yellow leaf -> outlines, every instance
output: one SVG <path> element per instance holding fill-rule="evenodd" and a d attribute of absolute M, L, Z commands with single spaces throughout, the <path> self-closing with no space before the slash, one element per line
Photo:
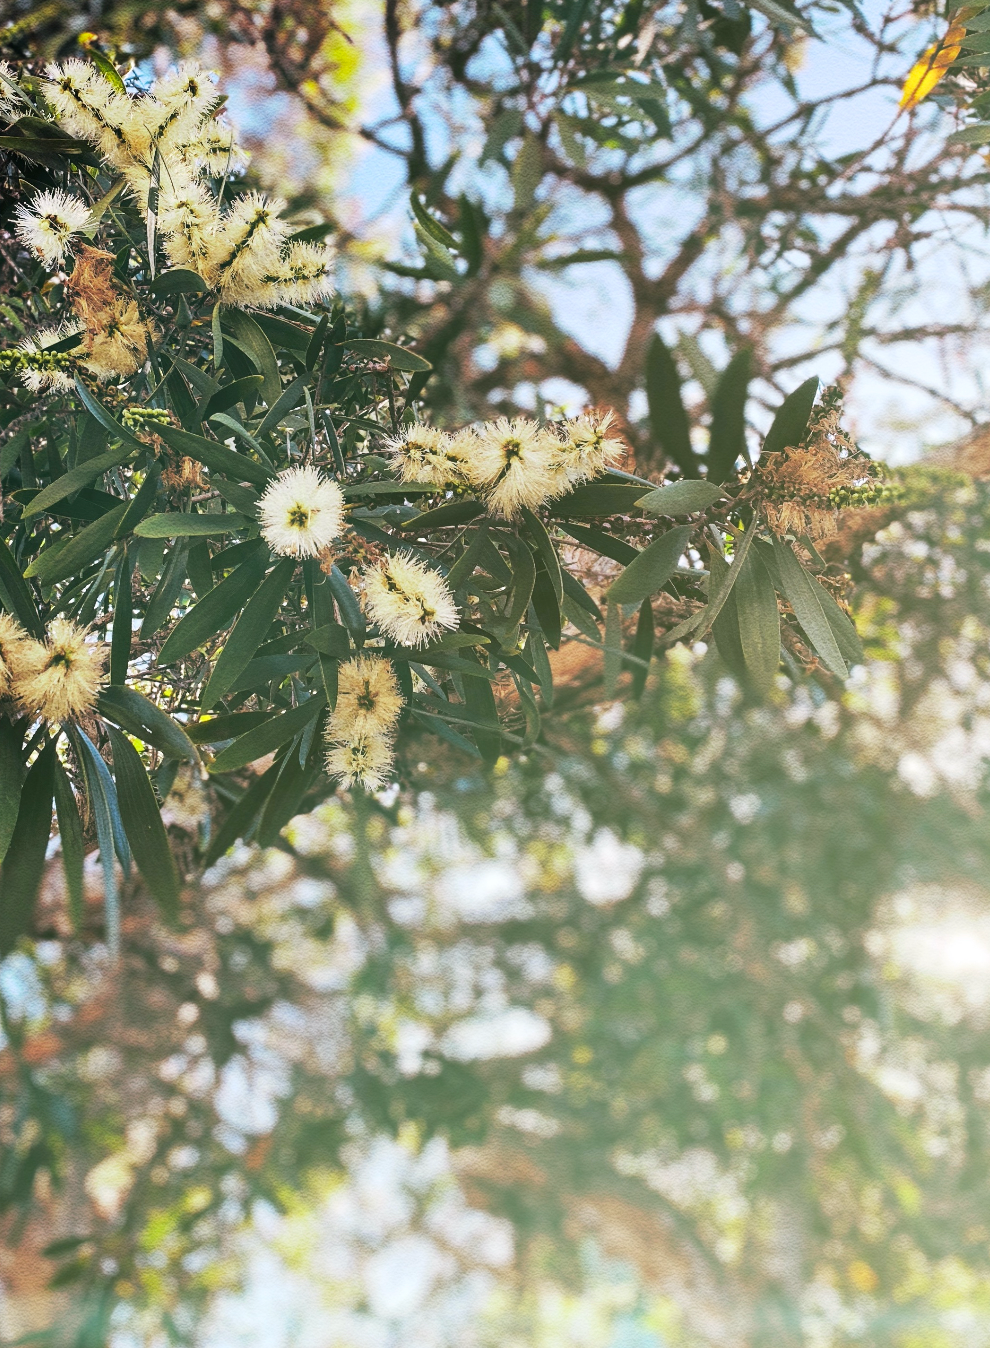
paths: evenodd
<path fill-rule="evenodd" d="M 935 89 L 947 69 L 958 56 L 961 44 L 965 36 L 965 26 L 955 22 L 948 30 L 942 40 L 929 48 L 911 70 L 904 84 L 899 105 L 903 109 L 914 108 Z"/>

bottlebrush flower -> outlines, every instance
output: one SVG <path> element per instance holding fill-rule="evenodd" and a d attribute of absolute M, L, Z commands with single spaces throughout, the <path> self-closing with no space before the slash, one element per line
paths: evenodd
<path fill-rule="evenodd" d="M 483 489 L 489 510 L 508 519 L 517 518 L 523 508 L 533 509 L 557 493 L 560 486 L 556 471 L 556 455 L 560 445 L 554 435 L 525 418 L 510 420 L 503 417 L 483 426 L 465 446 L 466 470 L 472 483 Z"/>
<path fill-rule="evenodd" d="M 427 425 L 412 425 L 400 435 L 389 438 L 384 446 L 401 481 L 433 483 L 440 487 L 465 481 L 464 462 L 455 437 Z"/>
<path fill-rule="evenodd" d="M 625 456 L 626 448 L 622 440 L 609 433 L 614 421 L 614 413 L 609 410 L 600 413 L 593 411 L 571 419 L 560 427 L 560 440 L 555 450 L 563 490 L 594 477 L 614 466 Z"/>
<path fill-rule="evenodd" d="M 75 57 L 60 64 L 51 64 L 46 69 L 45 95 L 55 111 L 62 126 L 71 135 L 91 142 L 107 160 L 119 168 L 126 168 L 136 160 L 146 161 L 151 139 L 151 132 L 135 100 L 118 92 L 94 66 Z"/>
<path fill-rule="evenodd" d="M 83 344 L 86 353 L 79 362 L 101 380 L 130 375 L 143 366 L 148 357 L 148 346 L 159 334 L 145 323 L 135 301 L 120 297 L 98 316 L 98 326 L 87 327 Z"/>
<path fill-rule="evenodd" d="M 54 722 L 76 719 L 92 710 L 95 705 L 105 659 L 105 643 L 88 642 L 85 629 L 64 617 L 52 620 L 47 641 L 43 642 L 30 638 L 15 653 L 13 693 L 26 713 Z"/>
<path fill-rule="evenodd" d="M 403 699 L 395 673 L 389 660 L 373 654 L 361 654 L 341 664 L 338 671 L 338 689 L 336 706 L 329 719 L 326 734 L 328 744 L 350 741 L 359 736 L 379 736 L 391 734 L 402 711 Z"/>
<path fill-rule="evenodd" d="M 326 757 L 326 769 L 329 774 L 342 780 L 347 787 L 358 785 L 370 791 L 379 790 L 388 782 L 394 759 L 391 740 L 388 736 L 360 734 L 347 742 L 330 745 Z"/>
<path fill-rule="evenodd" d="M 14 212 L 16 236 L 50 267 L 60 263 L 66 256 L 71 238 L 89 225 L 91 221 L 90 207 L 84 200 L 56 189 L 38 194 L 30 204 L 21 204 Z"/>
<path fill-rule="evenodd" d="M 205 277 L 209 276 L 217 232 L 220 227 L 220 213 L 213 197 L 204 185 L 195 181 L 179 182 L 167 174 L 160 189 L 158 224 L 170 264 L 174 267 L 188 268 Z"/>
<path fill-rule="evenodd" d="M 337 482 L 324 479 L 317 467 L 291 467 L 269 485 L 258 504 L 263 535 L 273 551 L 280 555 L 300 558 L 315 556 L 344 532 L 344 496 Z"/>
<path fill-rule="evenodd" d="M 242 172 L 247 165 L 248 155 L 235 141 L 233 127 L 211 115 L 205 119 L 187 145 L 183 146 L 181 152 L 184 159 L 194 170 L 212 177 L 222 177 Z"/>
<path fill-rule="evenodd" d="M 458 628 L 459 613 L 446 580 L 436 571 L 408 555 L 394 554 L 363 573 L 366 605 L 370 616 L 384 634 L 403 646 L 421 646 L 444 631 Z"/>
<path fill-rule="evenodd" d="M 16 349 L 24 355 L 20 372 L 20 381 L 33 393 L 65 391 L 75 388 L 71 373 L 72 358 L 68 353 L 54 352 L 49 349 L 66 337 L 79 332 L 79 325 L 74 322 L 65 322 L 56 326 L 48 326 L 38 330 L 33 336 L 22 340 Z"/>
<path fill-rule="evenodd" d="M 286 208 L 283 201 L 270 199 L 258 193 L 249 193 L 235 203 L 223 218 L 216 235 L 211 257 L 214 284 L 219 289 L 223 300 L 231 304 L 253 304 L 261 297 L 261 303 L 268 303 L 265 278 L 278 276 L 283 261 L 281 251 L 290 227 L 279 215 Z"/>
<path fill-rule="evenodd" d="M 184 61 L 175 69 L 156 79 L 144 104 L 144 110 L 151 125 L 154 144 L 164 157 L 174 151 L 182 152 L 198 134 L 204 120 L 216 105 L 215 73 L 203 69 L 196 61 Z"/>
<path fill-rule="evenodd" d="M 262 286 L 253 302 L 268 308 L 279 303 L 311 304 L 327 298 L 332 292 L 332 274 L 335 258 L 334 251 L 326 245 L 306 242 L 291 243 L 277 269 L 262 278 Z"/>
<path fill-rule="evenodd" d="M 0 612 L 0 699 L 10 696 L 16 679 L 21 668 L 25 649 L 32 640 L 18 621 L 5 612 Z"/>

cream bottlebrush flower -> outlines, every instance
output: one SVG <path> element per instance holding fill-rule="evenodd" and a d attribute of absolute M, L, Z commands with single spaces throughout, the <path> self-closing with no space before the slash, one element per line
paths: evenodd
<path fill-rule="evenodd" d="M 77 138 L 88 140 L 97 147 L 104 157 L 119 168 L 127 168 L 135 159 L 145 162 L 151 141 L 151 133 L 143 118 L 136 100 L 118 92 L 94 66 L 74 57 L 61 64 L 51 64 L 46 69 L 45 95 L 65 130 Z"/>
<path fill-rule="evenodd" d="M 509 519 L 517 518 L 523 508 L 535 509 L 559 490 L 555 456 L 559 448 L 555 437 L 526 418 L 510 420 L 502 417 L 474 432 L 466 454 L 466 466 L 470 481 L 483 489 L 489 509 Z"/>
<path fill-rule="evenodd" d="M 50 349 L 65 338 L 80 331 L 80 325 L 74 321 L 67 321 L 55 326 L 48 326 L 37 331 L 33 337 L 22 339 L 17 348 L 29 358 L 34 357 L 34 362 L 24 366 L 20 373 L 20 380 L 31 392 L 38 393 L 49 391 L 66 391 L 74 388 L 74 382 L 69 369 L 72 360 L 64 358 L 63 353 L 53 353 Z M 62 354 L 64 359 L 57 359 Z"/>
<path fill-rule="evenodd" d="M 17 651 L 13 685 L 14 696 L 28 714 L 55 722 L 75 719 L 91 711 L 95 705 L 105 660 L 105 644 L 87 641 L 85 629 L 65 618 L 57 618 L 52 621 L 46 643 L 31 638 Z"/>
<path fill-rule="evenodd" d="M 393 763 L 392 742 L 388 736 L 360 734 L 347 742 L 331 745 L 326 755 L 326 769 L 329 774 L 342 780 L 347 787 L 359 785 L 370 791 L 379 790 L 388 783 Z"/>
<path fill-rule="evenodd" d="M 249 193 L 235 203 L 223 218 L 213 241 L 210 260 L 214 281 L 224 301 L 233 304 L 268 303 L 270 294 L 265 278 L 279 276 L 283 260 L 281 252 L 289 227 L 279 214 L 286 207 L 283 201 L 270 199 L 258 193 Z"/>
<path fill-rule="evenodd" d="M 201 183 L 190 182 L 180 185 L 170 181 L 162 185 L 159 196 L 158 229 L 164 240 L 165 251 L 172 266 L 189 268 L 208 279 L 212 273 L 211 261 L 215 247 L 216 234 L 220 226 L 220 213 L 216 202 L 209 190 Z"/>
<path fill-rule="evenodd" d="M 268 292 L 260 292 L 254 303 L 272 305 L 283 302 L 302 304 L 311 304 L 328 298 L 332 291 L 332 275 L 335 258 L 334 251 L 326 245 L 303 242 L 291 243 L 277 270 L 263 277 L 263 285 L 270 288 Z"/>
<path fill-rule="evenodd" d="M 465 481 L 464 460 L 454 437 L 427 425 L 412 425 L 403 434 L 387 439 L 384 446 L 402 482 L 428 482 L 441 487 Z"/>
<path fill-rule="evenodd" d="M 617 436 L 608 434 L 616 418 L 610 409 L 603 412 L 592 411 L 571 419 L 559 428 L 560 440 L 556 447 L 559 469 L 563 477 L 561 484 L 564 490 L 596 476 L 619 463 L 626 453 L 626 445 Z"/>
<path fill-rule="evenodd" d="M 0 611 L 0 699 L 9 697 L 22 666 L 25 652 L 32 640 L 19 622 L 7 613 Z"/>
<path fill-rule="evenodd" d="M 8 121 L 29 110 L 29 106 L 20 91 L 20 87 L 10 65 L 5 61 L 0 60 L 0 120 Z"/>
<path fill-rule="evenodd" d="M 236 142 L 233 129 L 230 125 L 216 117 L 208 117 L 202 123 L 196 133 L 182 149 L 183 158 L 197 171 L 212 177 L 222 177 L 241 173 L 247 167 L 248 155 Z"/>
<path fill-rule="evenodd" d="M 183 151 L 197 135 L 205 118 L 210 114 L 217 102 L 215 73 L 204 69 L 196 61 L 184 61 L 175 69 L 158 78 L 151 87 L 148 97 L 142 101 L 142 109 L 151 126 L 154 144 L 163 156 L 168 156 L 170 152 Z"/>
<path fill-rule="evenodd" d="M 80 363 L 98 378 L 104 380 L 132 374 L 144 365 L 148 357 L 148 345 L 155 342 L 160 335 L 156 329 L 148 326 L 142 318 L 136 302 L 123 298 L 114 300 L 109 309 L 99 315 L 99 326 L 87 330 L 84 340 L 85 355 Z"/>
<path fill-rule="evenodd" d="M 92 217 L 89 205 L 80 198 L 56 189 L 38 194 L 29 205 L 21 204 L 14 212 L 16 236 L 51 268 L 65 258 L 71 238 L 89 225 Z"/>
<path fill-rule="evenodd" d="M 459 622 L 459 613 L 446 580 L 437 572 L 409 555 L 393 554 L 363 573 L 366 606 L 370 616 L 384 634 L 402 646 L 421 646 L 444 631 L 456 629 Z"/>
<path fill-rule="evenodd" d="M 366 652 L 339 665 L 337 702 L 328 723 L 326 734 L 328 744 L 352 741 L 361 736 L 372 737 L 391 734 L 402 711 L 403 698 L 390 660 Z"/>
<path fill-rule="evenodd" d="M 259 503 L 259 513 L 263 535 L 273 551 L 280 555 L 300 558 L 315 556 L 345 531 L 343 491 L 335 481 L 324 479 L 317 467 L 292 467 L 281 474 L 268 486 Z"/>

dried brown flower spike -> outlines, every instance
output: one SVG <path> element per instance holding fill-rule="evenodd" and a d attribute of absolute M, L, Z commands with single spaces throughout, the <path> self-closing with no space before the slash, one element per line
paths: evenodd
<path fill-rule="evenodd" d="M 767 521 L 775 533 L 807 537 L 816 542 L 835 536 L 839 507 L 874 504 L 883 491 L 877 480 L 879 467 L 861 451 L 840 424 L 843 409 L 841 389 L 834 386 L 825 390 L 822 403 L 814 409 L 803 444 L 762 456 L 753 472 L 753 481 L 764 493 L 763 505 Z"/>

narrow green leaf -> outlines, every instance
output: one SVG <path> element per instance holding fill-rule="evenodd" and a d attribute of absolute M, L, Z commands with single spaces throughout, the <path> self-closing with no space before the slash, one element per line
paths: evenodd
<path fill-rule="evenodd" d="M 105 920 L 108 951 L 112 960 L 118 958 L 120 951 L 120 915 L 119 894 L 114 863 L 115 847 L 114 826 L 111 803 L 116 810 L 116 789 L 103 760 L 84 732 L 77 728 L 73 732 L 74 741 L 80 748 L 79 758 L 86 784 L 91 811 L 95 825 L 103 875 Z"/>
<path fill-rule="evenodd" d="M 55 743 L 51 740 L 40 752 L 28 772 L 21 795 L 15 823 L 0 871 L 0 958 L 10 953 L 20 937 L 28 931 L 44 870 L 45 856 L 51 827 L 54 784 Z"/>
<path fill-rule="evenodd" d="M 425 232 L 444 248 L 454 251 L 458 251 L 458 244 L 453 235 L 437 220 L 427 211 L 419 199 L 419 194 L 414 190 L 410 195 L 410 205 L 416 219 Z"/>
<path fill-rule="evenodd" d="M 82 741 L 85 750 L 90 759 L 105 796 L 109 813 L 113 850 L 121 864 L 125 878 L 129 878 L 132 858 L 120 810 L 115 783 L 106 762 L 87 736 L 78 726 L 73 726 L 73 734 Z"/>
<path fill-rule="evenodd" d="M 625 566 L 636 558 L 640 550 L 617 537 L 597 530 L 564 522 L 560 527 L 571 537 L 584 546 L 601 555 L 609 557 Z"/>
<path fill-rule="evenodd" d="M 247 732 L 218 754 L 212 766 L 212 771 L 216 773 L 232 771 L 243 767 L 275 750 L 302 729 L 326 704 L 324 697 L 320 695 L 311 697 L 305 702 Z"/>
<path fill-rule="evenodd" d="M 126 682 L 130 653 L 132 630 L 132 620 L 131 561 L 129 552 L 125 549 L 118 560 L 114 583 L 114 612 L 110 662 L 110 681 L 114 684 L 122 684 Z"/>
<path fill-rule="evenodd" d="M 347 338 L 346 349 L 375 360 L 388 361 L 393 369 L 413 373 L 430 371 L 433 367 L 428 360 L 405 347 L 376 338 Z"/>
<path fill-rule="evenodd" d="M 816 581 L 820 593 L 818 597 L 844 660 L 850 665 L 864 662 L 865 655 L 859 635 L 853 622 L 826 589 Z"/>
<path fill-rule="evenodd" d="M 139 523 L 133 533 L 144 538 L 163 538 L 216 536 L 238 531 L 253 522 L 245 516 L 235 512 L 220 514 L 176 511 L 163 514 L 151 515 Z"/>
<path fill-rule="evenodd" d="M 782 540 L 774 539 L 774 551 L 784 594 L 805 634 L 827 668 L 844 680 L 848 675 L 848 671 L 825 611 L 822 588 L 802 567 L 790 546 Z"/>
<path fill-rule="evenodd" d="M 264 544 L 259 542 L 256 552 L 245 560 L 186 613 L 171 632 L 163 645 L 158 658 L 159 665 L 167 665 L 189 653 L 224 631 L 260 584 L 264 576 L 268 559 L 268 551 Z"/>
<path fill-rule="evenodd" d="M 567 517 L 604 517 L 629 513 L 639 507 L 639 501 L 650 491 L 648 487 L 608 483 L 593 483 L 580 486 L 568 495 L 551 504 L 551 512 L 554 516 Z"/>
<path fill-rule="evenodd" d="M 552 707 L 554 699 L 553 673 L 549 658 L 547 644 L 538 622 L 535 617 L 535 611 L 530 611 L 529 632 L 523 649 L 522 664 L 532 670 L 540 689 L 545 704 L 548 708 Z M 514 662 L 510 662 L 510 668 L 515 668 L 516 672 L 523 673 L 522 669 Z M 528 678 L 529 674 L 522 675 Z"/>
<path fill-rule="evenodd" d="M 167 919 L 174 920 L 178 912 L 180 881 L 175 861 L 161 817 L 159 805 L 140 756 L 128 738 L 110 725 L 108 729 L 111 742 L 118 800 L 123 823 L 135 862 L 153 896 Z"/>
<path fill-rule="evenodd" d="M 259 436 L 279 425 L 281 419 L 301 401 L 309 379 L 309 375 L 298 377 L 290 383 L 271 406 L 257 429 Z"/>
<path fill-rule="evenodd" d="M 264 379 L 262 390 L 265 402 L 270 407 L 277 401 L 281 392 L 281 380 L 277 359 L 270 340 L 256 320 L 240 309 L 227 309 L 222 312 L 222 322 L 227 332 L 229 340 L 247 355 Z"/>
<path fill-rule="evenodd" d="M 208 540 L 201 539 L 190 546 L 187 558 L 187 568 L 188 576 L 197 600 L 201 599 L 214 588 L 213 569 Z"/>
<path fill-rule="evenodd" d="M 283 830 L 299 811 L 306 792 L 315 777 L 315 768 L 300 763 L 300 755 L 291 751 L 280 761 L 277 781 L 265 803 L 258 823 L 257 840 L 259 846 L 266 847 L 274 844 Z"/>
<path fill-rule="evenodd" d="M 213 343 L 213 362 L 215 370 L 219 371 L 222 367 L 224 350 L 222 326 L 220 320 L 223 307 L 217 302 L 213 308 L 211 315 L 211 331 Z"/>
<path fill-rule="evenodd" d="M 0 601 L 7 612 L 16 617 L 27 630 L 37 636 L 43 635 L 44 627 L 38 614 L 32 594 L 6 542 L 0 539 Z"/>
<path fill-rule="evenodd" d="M 631 662 L 632 676 L 631 696 L 637 700 L 643 693 L 648 675 L 655 642 L 655 628 L 651 599 L 645 599 L 641 605 L 637 625 L 632 644 L 632 654 L 635 658 L 635 662 Z"/>
<path fill-rule="evenodd" d="M 597 621 L 603 621 L 603 615 L 599 607 L 581 583 L 565 569 L 562 573 L 565 596 L 565 600 L 570 599 L 574 605 L 579 607 L 585 611 Z"/>
<path fill-rule="evenodd" d="M 639 554 L 610 586 L 607 597 L 610 605 L 627 604 L 638 604 L 657 593 L 674 572 L 690 538 L 692 530 L 690 526 L 680 526 L 664 533 Z"/>
<path fill-rule="evenodd" d="M 160 471 L 157 464 L 153 464 L 149 467 L 141 486 L 136 494 L 131 500 L 115 532 L 115 539 L 126 537 L 143 518 L 153 504 L 156 496 Z"/>
<path fill-rule="evenodd" d="M 556 549 L 545 526 L 532 511 L 523 507 L 522 516 L 526 529 L 536 546 L 551 582 L 558 605 L 563 601 L 563 585 L 560 562 Z"/>
<path fill-rule="evenodd" d="M 705 609 L 698 617 L 699 635 L 703 635 L 713 624 L 729 596 L 739 576 L 741 566 L 757 535 L 757 529 L 754 521 L 753 527 L 743 532 L 741 542 L 737 538 L 732 565 L 728 566 L 721 554 L 711 548 L 712 566 L 709 585 L 709 599 Z M 721 562 L 725 568 L 724 573 L 721 567 L 716 567 L 716 562 Z"/>
<path fill-rule="evenodd" d="M 171 448 L 202 463 L 212 472 L 217 472 L 234 481 L 247 480 L 261 487 L 266 487 L 273 475 L 271 471 L 247 456 L 216 442 L 171 426 L 161 426 L 160 431 L 161 436 Z"/>
<path fill-rule="evenodd" d="M 329 314 L 323 314 L 315 330 L 306 347 L 305 361 L 306 369 L 312 372 L 319 358 L 320 351 L 328 330 L 330 318 Z"/>
<path fill-rule="evenodd" d="M 735 608 L 738 624 L 739 638 L 749 686 L 757 696 L 763 697 L 772 686 L 780 661 L 780 627 L 776 591 L 761 558 L 759 549 L 751 549 L 743 561 L 734 589 Z"/>
<path fill-rule="evenodd" d="M 198 293 L 206 293 L 209 289 L 208 283 L 196 272 L 183 268 L 173 268 L 162 273 L 149 286 L 151 293 L 157 296 Z"/>
<path fill-rule="evenodd" d="M 617 690 L 618 682 L 622 667 L 622 659 L 623 655 L 621 643 L 622 631 L 620 604 L 609 600 L 606 611 L 604 650 L 604 689 L 606 697 L 614 697 Z"/>
<path fill-rule="evenodd" d="M 501 729 L 493 690 L 487 679 L 469 678 L 464 682 L 464 700 L 468 712 L 480 722 L 484 722 L 490 729 L 477 728 L 472 734 L 484 761 L 492 765 L 501 754 Z M 477 657 L 469 649 L 465 658 L 475 665 L 480 664 Z"/>
<path fill-rule="evenodd" d="M 738 613 L 736 607 L 735 582 L 727 591 L 717 616 L 711 626 L 711 633 L 717 650 L 723 662 L 742 687 L 748 687 L 748 673 L 740 634 Z M 729 565 L 718 552 L 713 551 L 711 558 L 711 585 L 725 585 L 729 577 Z M 741 567 L 732 580 L 737 582 Z"/>
<path fill-rule="evenodd" d="M 204 709 L 213 706 L 224 697 L 232 687 L 267 635 L 270 627 L 279 610 L 297 565 L 293 559 L 287 557 L 275 566 L 249 601 L 229 636 L 215 665 L 202 695 L 201 704 Z"/>
<path fill-rule="evenodd" d="M 667 516 L 685 515 L 705 510 L 723 495 L 721 489 L 713 483 L 703 480 L 685 479 L 662 486 L 640 498 L 637 507 L 651 514 Z"/>
<path fill-rule="evenodd" d="M 414 531 L 421 534 L 429 533 L 436 529 L 463 524 L 485 513 L 485 507 L 479 502 L 471 500 L 457 500 L 423 513 L 403 522 L 398 526 L 405 532 Z"/>
<path fill-rule="evenodd" d="M 62 475 L 37 494 L 23 512 L 23 518 L 27 519 L 48 510 L 51 506 L 91 483 L 109 469 L 123 463 L 133 452 L 132 446 L 124 446 L 87 461 Z"/>
<path fill-rule="evenodd" d="M 63 868 L 65 878 L 69 913 L 74 931 L 78 932 L 82 926 L 84 891 L 83 867 L 85 851 L 82 823 L 76 798 L 64 769 L 56 756 L 54 767 L 54 796 Z"/>
<path fill-rule="evenodd" d="M 737 458 L 745 455 L 745 411 L 751 364 L 751 349 L 745 347 L 734 355 L 722 373 L 711 402 L 712 412 L 707 459 L 708 476 L 714 482 L 723 482 L 732 479 Z"/>
<path fill-rule="evenodd" d="M 776 414 L 763 445 L 763 454 L 779 452 L 788 447 L 797 447 L 804 438 L 819 387 L 818 376 L 812 376 L 787 396 Z"/>
<path fill-rule="evenodd" d="M 168 620 L 185 581 L 188 544 L 185 539 L 180 539 L 173 548 L 158 583 L 146 608 L 140 632 L 142 640 L 149 640 Z"/>
<path fill-rule="evenodd" d="M 553 581 L 542 564 L 537 565 L 531 603 L 547 641 L 554 649 L 559 649 L 562 627 L 560 606 Z"/>
<path fill-rule="evenodd" d="M 5 856 L 13 834 L 17 818 L 23 780 L 22 746 L 23 742 L 23 723 L 11 721 L 4 715 L 0 720 L 0 863 Z"/>
<path fill-rule="evenodd" d="M 206 865 L 211 866 L 232 847 L 239 838 L 249 836 L 264 805 L 276 782 L 281 766 L 281 762 L 276 762 L 250 784 L 232 808 L 212 841 L 204 859 Z"/>
<path fill-rule="evenodd" d="M 193 744 L 179 724 L 137 690 L 121 685 L 112 685 L 103 689 L 98 697 L 97 708 L 102 716 L 134 736 L 158 749 L 169 758 L 198 762 L 198 754 Z"/>
<path fill-rule="evenodd" d="M 342 572 L 334 565 L 330 573 L 329 582 L 342 620 L 349 631 L 356 646 L 360 648 L 364 643 L 366 632 L 365 619 L 358 600 Z"/>
<path fill-rule="evenodd" d="M 330 622 L 311 630 L 306 639 L 306 644 L 321 653 L 339 660 L 347 660 L 350 655 L 350 641 L 347 628 L 335 622 Z"/>
<path fill-rule="evenodd" d="M 75 381 L 76 390 L 85 407 L 93 417 L 113 435 L 123 442 L 135 448 L 146 448 L 134 434 L 113 417 L 107 409 L 99 402 L 82 381 L 80 377 L 76 374 Z"/>
<path fill-rule="evenodd" d="M 268 721 L 276 713 L 266 710 L 225 714 L 206 718 L 188 727 L 189 738 L 196 744 L 210 744 L 230 741 Z"/>
<path fill-rule="evenodd" d="M 45 587 L 70 576 L 77 576 L 88 563 L 112 545 L 117 527 L 127 509 L 127 503 L 123 503 L 117 508 L 110 511 L 75 535 L 63 546 L 53 547 L 49 545 L 25 570 L 24 577 L 37 579 Z"/>
<path fill-rule="evenodd" d="M 200 409 L 200 420 L 207 420 L 214 415 L 225 411 L 229 408 L 257 393 L 263 384 L 263 376 L 258 374 L 243 377 L 220 387 Z"/>
<path fill-rule="evenodd" d="M 646 387 L 652 436 L 670 460 L 688 477 L 697 477 L 698 461 L 691 444 L 689 422 L 682 402 L 680 377 L 674 359 L 659 334 L 655 334 L 648 349 L 646 361 Z"/>

